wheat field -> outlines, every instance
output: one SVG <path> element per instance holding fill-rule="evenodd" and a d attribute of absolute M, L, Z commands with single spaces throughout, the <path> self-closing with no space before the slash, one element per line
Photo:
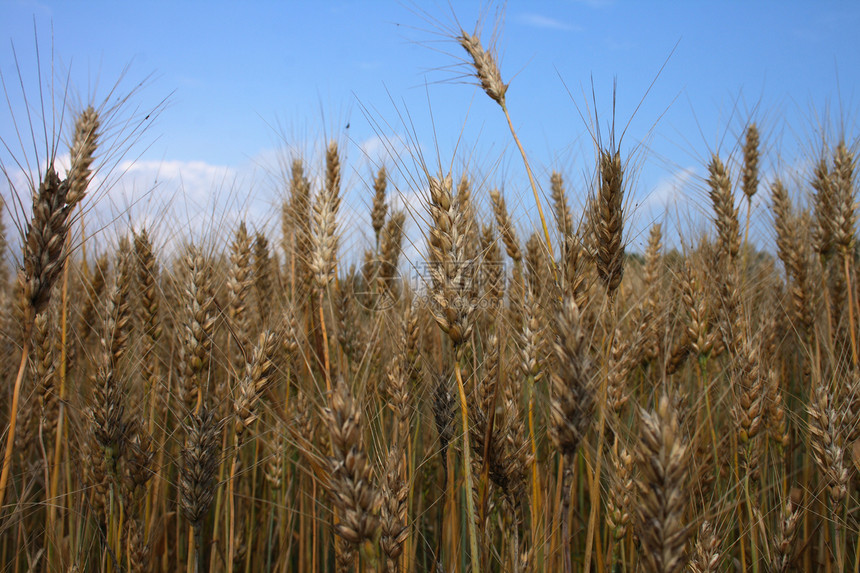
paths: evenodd
<path fill-rule="evenodd" d="M 461 30 L 453 39 L 469 63 L 473 80 L 507 119 L 514 148 L 528 175 L 536 221 L 509 209 L 504 194 L 475 175 L 411 160 L 420 169 L 409 182 L 422 199 L 418 211 L 398 208 L 391 183 L 399 166 L 382 164 L 366 186 L 373 243 L 356 262 L 341 257 L 344 149 L 329 141 L 318 164 L 290 156 L 278 233 L 258 231 L 254 221 L 243 221 L 208 242 L 186 237 L 167 249 L 152 229 L 117 222 L 117 242 L 99 242 L 82 234 L 93 171 L 114 152 L 105 148 L 111 111 L 96 104 L 70 114 L 68 168 L 53 164 L 61 139 L 26 188 L 9 188 L 27 215 L 23 225 L 9 226 L 9 207 L 2 227 L 0 291 L 0 421 L 4 451 L 0 481 L 0 571 L 454 572 L 687 571 L 859 571 L 858 474 L 860 467 L 860 363 L 856 225 L 856 133 L 823 140 L 808 171 L 791 180 L 764 179 L 761 134 L 751 117 L 737 142 L 706 158 L 709 225 L 666 247 L 660 222 L 652 225 L 644 254 L 626 249 L 633 161 L 612 134 L 596 137 L 589 182 L 576 198 L 558 172 L 540 182 L 513 127 L 502 72 L 478 34 Z M 752 210 L 766 211 L 776 248 L 749 240 Z M 422 227 L 418 260 L 405 257 L 409 225 Z"/>

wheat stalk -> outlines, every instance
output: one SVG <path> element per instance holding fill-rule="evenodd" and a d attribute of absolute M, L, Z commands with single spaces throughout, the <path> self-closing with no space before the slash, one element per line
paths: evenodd
<path fill-rule="evenodd" d="M 21 360 L 13 390 L 9 427 L 0 478 L 0 509 L 2 509 L 10 472 L 22 381 L 29 352 L 30 334 L 35 316 L 44 310 L 49 303 L 52 289 L 63 268 L 64 259 L 67 254 L 67 240 L 71 215 L 74 208 L 83 198 L 88 184 L 89 170 L 97 145 L 99 121 L 98 113 L 90 107 L 77 116 L 71 154 L 72 158 L 72 168 L 66 180 L 60 180 L 51 161 L 37 190 L 33 190 L 32 217 L 24 232 L 23 264 L 18 276 L 23 298 L 26 303 L 23 323 L 24 341 Z"/>
<path fill-rule="evenodd" d="M 474 72 L 486 94 L 500 106 L 506 118 L 509 129 L 520 153 L 528 175 L 534 198 L 540 217 L 546 243 L 547 252 L 552 253 L 553 248 L 534 176 L 526 154 L 514 127 L 507 106 L 505 96 L 508 86 L 502 81 L 500 72 L 494 54 L 484 49 L 477 33 L 471 34 L 461 29 L 457 40 L 471 58 Z M 551 259 L 553 272 L 556 272 L 554 259 Z"/>
<path fill-rule="evenodd" d="M 469 419 L 467 399 L 460 369 L 461 352 L 472 331 L 475 306 L 472 297 L 473 279 L 465 255 L 465 245 L 469 222 L 461 211 L 455 210 L 451 174 L 429 177 L 429 201 L 428 208 L 432 221 L 428 243 L 428 259 L 432 284 L 433 305 L 431 309 L 438 326 L 448 335 L 455 350 L 455 373 L 460 401 L 463 429 L 463 464 L 464 468 L 472 571 L 480 572 L 480 556 L 475 528 L 476 516 L 472 494 L 473 488 L 471 452 L 469 434 Z"/>

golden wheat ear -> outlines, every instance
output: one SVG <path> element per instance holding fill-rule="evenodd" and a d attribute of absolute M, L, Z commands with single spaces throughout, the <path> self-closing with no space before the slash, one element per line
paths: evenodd
<path fill-rule="evenodd" d="M 736 257 L 740 249 L 740 230 L 738 216 L 738 210 L 735 204 L 728 170 L 720 158 L 715 154 L 708 165 L 709 175 L 708 181 L 709 193 L 715 215 L 715 221 L 718 232 L 720 250 L 722 254 L 732 260 Z"/>
<path fill-rule="evenodd" d="M 840 141 L 834 152 L 832 182 L 832 187 L 834 194 L 834 217 L 833 221 L 834 241 L 838 250 L 844 257 L 853 256 L 853 248 L 855 241 L 856 224 L 855 171 L 855 159 L 854 154 L 846 145 L 844 141 Z"/>
<path fill-rule="evenodd" d="M 393 444 L 386 463 L 385 476 L 381 491 L 380 532 L 380 545 L 385 556 L 385 571 L 393 573 L 399 570 L 398 562 L 403 552 L 403 545 L 409 533 L 408 519 L 408 500 L 409 488 L 403 477 L 405 469 L 403 449 L 396 444 Z"/>
<path fill-rule="evenodd" d="M 683 437 L 678 417 L 667 396 L 663 394 L 654 412 L 642 412 L 638 446 L 636 452 L 636 457 L 639 474 L 637 485 L 639 496 L 638 522 L 640 526 L 639 534 L 643 549 L 640 553 L 641 564 L 644 570 L 655 573 L 680 572 L 686 568 L 686 546 L 690 528 L 684 519 L 688 509 L 688 489 L 687 479 L 689 464 L 688 447 Z"/>
<path fill-rule="evenodd" d="M 244 366 L 244 353 L 251 339 L 251 325 L 253 318 L 249 308 L 249 297 L 254 285 L 255 274 L 252 265 L 252 241 L 244 221 L 241 221 L 235 232 L 233 240 L 230 245 L 230 265 L 227 279 L 228 299 L 227 316 L 235 338 L 234 350 L 231 355 L 232 366 L 237 370 L 237 377 L 241 375 L 241 371 Z"/>
<path fill-rule="evenodd" d="M 336 268 L 338 241 L 337 223 L 336 219 L 341 200 L 340 193 L 340 160 L 337 143 L 331 142 L 327 148 L 325 185 L 319 194 L 313 208 L 311 271 L 314 273 L 317 289 L 324 290 L 333 279 Z"/>
<path fill-rule="evenodd" d="M 597 199 L 594 205 L 596 212 L 592 214 L 593 231 L 595 235 L 597 247 L 596 263 L 598 275 L 610 296 L 617 290 L 621 283 L 624 267 L 623 218 L 623 168 L 619 151 L 600 150 L 598 163 L 599 173 L 599 181 Z"/>
<path fill-rule="evenodd" d="M 759 187 L 760 136 L 758 128 L 756 124 L 752 122 L 746 130 L 745 142 L 743 148 L 743 156 L 744 160 L 742 176 L 742 190 L 750 204 Z"/>
<path fill-rule="evenodd" d="M 689 570 L 693 573 L 715 573 L 720 570 L 721 559 L 720 548 L 720 540 L 715 531 L 711 523 L 706 520 L 700 526 L 697 540 L 695 545 L 694 552 L 689 564 Z"/>
<path fill-rule="evenodd" d="M 47 306 L 50 299 L 51 291 L 62 269 L 67 242 L 68 228 L 73 209 L 85 196 L 91 173 L 90 169 L 97 146 L 99 122 L 99 115 L 91 106 L 77 117 L 71 153 L 71 166 L 66 179 L 62 181 L 51 164 L 47 170 L 33 201 L 33 215 L 26 231 L 23 259 L 23 274 L 21 278 L 25 297 L 30 307 L 30 320 Z"/>
<path fill-rule="evenodd" d="M 378 494 L 372 468 L 367 457 L 363 434 L 362 411 L 344 380 L 339 378 L 330 399 L 330 405 L 322 411 L 331 439 L 332 455 L 330 461 L 330 493 L 340 521 L 333 526 L 336 534 L 351 546 L 355 548 L 367 540 L 375 539 L 379 525 L 377 512 L 378 506 Z"/>
<path fill-rule="evenodd" d="M 380 234 L 385 223 L 388 210 L 388 206 L 386 202 L 387 172 L 383 165 L 378 171 L 373 183 L 374 195 L 372 203 L 371 218 L 372 227 L 374 231 L 377 247 L 380 243 Z"/>
<path fill-rule="evenodd" d="M 490 196 L 497 225 L 508 255 L 515 262 L 522 260 L 522 253 L 520 247 L 520 243 L 514 225 L 507 208 L 504 198 L 498 190 L 491 190 Z"/>
<path fill-rule="evenodd" d="M 183 423 L 186 437 L 181 456 L 181 464 L 179 478 L 179 504 L 183 515 L 194 531 L 196 559 L 201 571 L 205 569 L 201 566 L 205 557 L 204 546 L 202 542 L 204 520 L 214 499 L 217 484 L 216 480 L 220 455 L 220 423 L 215 417 L 214 411 L 208 410 L 204 407 L 197 412 L 189 415 Z"/>
<path fill-rule="evenodd" d="M 188 282 L 184 290 L 182 342 L 180 349 L 181 375 L 181 397 L 186 412 L 199 411 L 203 403 L 204 387 L 208 380 L 213 339 L 217 316 L 215 310 L 215 300 L 212 284 L 213 279 L 211 266 L 199 248 L 192 245 L 184 256 L 183 261 Z"/>
<path fill-rule="evenodd" d="M 277 339 L 271 331 L 264 331 L 260 335 L 256 345 L 245 368 L 245 372 L 239 384 L 238 391 L 234 399 L 234 430 L 236 437 L 237 445 L 241 445 L 244 437 L 259 417 L 259 402 L 269 386 L 272 384 L 275 371 L 274 361 L 277 347 Z"/>
<path fill-rule="evenodd" d="M 777 253 L 785 268 L 787 276 L 790 280 L 791 314 L 801 331 L 802 336 L 811 335 L 814 324 L 813 290 L 811 286 L 808 273 L 809 265 L 809 253 L 808 244 L 801 234 L 801 229 L 805 228 L 802 218 L 794 213 L 792 202 L 782 181 L 778 179 L 771 184 L 772 206 L 776 236 Z"/>
<path fill-rule="evenodd" d="M 481 87 L 490 98 L 501 106 L 505 106 L 505 94 L 509 86 L 502 81 L 501 74 L 496 59 L 492 53 L 484 49 L 478 35 L 461 30 L 458 41 L 471 58 L 475 75 L 479 81 Z"/>
<path fill-rule="evenodd" d="M 100 124 L 99 116 L 92 106 L 88 106 L 79 116 L 76 122 L 72 146 L 70 152 L 70 167 L 67 177 L 69 184 L 68 194 L 66 199 L 70 209 L 71 209 L 84 198 L 92 173 L 91 168 L 97 146 Z"/>

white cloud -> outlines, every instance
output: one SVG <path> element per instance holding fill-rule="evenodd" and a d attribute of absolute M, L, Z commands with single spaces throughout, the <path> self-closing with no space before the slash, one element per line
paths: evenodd
<path fill-rule="evenodd" d="M 132 162 L 126 162 L 120 166 L 123 176 L 120 185 L 123 189 L 133 188 L 139 190 L 162 189 L 169 193 L 168 188 L 181 189 L 186 198 L 204 205 L 211 197 L 212 189 L 217 186 L 219 182 L 227 181 L 238 176 L 236 169 L 231 167 L 214 165 L 201 161 L 188 161 L 168 160 L 162 161 L 140 160 Z"/>
<path fill-rule="evenodd" d="M 694 203 L 696 195 L 689 195 L 695 188 L 697 173 L 695 167 L 685 167 L 660 179 L 651 191 L 643 196 L 632 197 L 626 213 L 625 232 L 632 249 L 643 253 L 647 242 L 649 229 L 653 223 L 663 222 L 664 245 L 678 245 L 677 224 L 681 219 L 688 221 L 702 208 Z"/>
<path fill-rule="evenodd" d="M 358 143 L 358 147 L 360 151 L 361 161 L 370 163 L 372 165 L 388 165 L 389 171 L 403 163 L 405 157 L 411 157 L 410 148 L 404 138 L 397 134 L 391 135 L 376 135 Z"/>
<path fill-rule="evenodd" d="M 550 29 L 566 31 L 576 31 L 581 30 L 581 28 L 567 23 L 541 14 L 533 13 L 525 13 L 520 16 L 521 21 L 528 26 L 545 29 Z"/>
<path fill-rule="evenodd" d="M 688 186 L 696 175 L 696 171 L 694 167 L 688 167 L 677 171 L 670 176 L 659 180 L 653 191 L 645 198 L 639 208 L 648 211 L 660 210 L 664 211 L 672 207 L 676 207 L 686 199 L 684 188 Z"/>
<path fill-rule="evenodd" d="M 154 160 L 121 161 L 109 171 L 96 171 L 90 184 L 88 195 L 83 201 L 84 215 L 88 238 L 109 241 L 118 234 L 127 232 L 130 225 L 137 230 L 145 225 L 155 234 L 163 248 L 169 249 L 175 244 L 189 239 L 210 241 L 214 237 L 232 235 L 231 231 L 240 219 L 247 219 L 252 229 L 268 227 L 275 212 L 271 207 L 279 202 L 273 199 L 274 189 L 269 185 L 255 185 L 257 168 L 250 164 L 237 167 L 210 164 L 203 161 Z M 29 183 L 27 173 L 18 169 L 9 172 L 12 188 L 7 184 L 0 187 L 3 196 L 12 211 L 12 216 L 24 221 L 30 217 Z M 63 177 L 69 162 L 68 156 L 59 156 L 54 163 Z M 23 206 L 24 213 L 14 213 L 16 203 L 11 194 L 17 194 Z M 7 224 L 12 223 L 9 212 L 5 215 Z"/>

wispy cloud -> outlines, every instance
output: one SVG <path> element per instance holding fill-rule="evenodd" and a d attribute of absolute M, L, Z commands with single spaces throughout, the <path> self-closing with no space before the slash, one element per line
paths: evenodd
<path fill-rule="evenodd" d="M 659 181 L 654 189 L 643 201 L 640 208 L 646 210 L 664 210 L 676 206 L 685 199 L 684 189 L 688 186 L 695 176 L 696 170 L 692 167 L 688 167 L 675 172 L 671 176 L 664 178 Z"/>
<path fill-rule="evenodd" d="M 570 0 L 571 2 L 588 6 L 588 7 L 598 9 L 607 7 L 613 5 L 615 2 L 615 0 Z"/>
<path fill-rule="evenodd" d="M 389 170 L 397 170 L 395 166 L 402 164 L 404 160 L 410 156 L 411 150 L 406 140 L 398 134 L 391 134 L 389 135 L 376 135 L 358 143 L 358 147 L 361 153 L 362 161 L 368 163 L 374 167 L 381 165 L 388 165 Z"/>
<path fill-rule="evenodd" d="M 520 19 L 525 25 L 537 28 L 546 29 L 551 29 L 565 31 L 577 31 L 581 29 L 580 27 L 572 25 L 560 20 L 551 17 L 536 13 L 525 13 L 520 15 Z"/>
<path fill-rule="evenodd" d="M 135 161 L 121 161 L 108 170 L 99 169 L 94 174 L 83 203 L 89 237 L 99 242 L 127 232 L 129 227 L 138 228 L 145 225 L 158 236 L 163 247 L 170 249 L 188 237 L 217 236 L 224 230 L 228 236 L 238 220 L 245 218 L 259 225 L 270 225 L 274 192 L 254 183 L 257 169 L 251 164 L 235 166 L 214 165 L 204 161 L 156 160 L 139 159 Z M 31 215 L 29 196 L 30 180 L 38 180 L 38 174 L 15 170 L 9 172 L 8 184 L 0 187 L 0 194 L 10 207 L 4 217 L 21 226 Z M 55 159 L 55 165 L 61 176 L 65 176 L 69 162 L 68 154 Z"/>

